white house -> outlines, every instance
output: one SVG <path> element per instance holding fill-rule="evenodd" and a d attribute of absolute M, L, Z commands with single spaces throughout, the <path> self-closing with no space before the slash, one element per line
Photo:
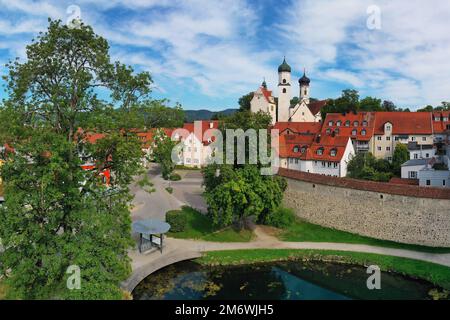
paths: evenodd
<path fill-rule="evenodd" d="M 280 136 L 280 165 L 284 168 L 317 174 L 339 177 L 345 177 L 347 174 L 347 167 L 350 160 L 356 154 L 350 137 L 340 137 L 332 135 L 322 136 L 319 134 L 310 136 L 302 135 L 284 135 Z"/>
<path fill-rule="evenodd" d="M 435 162 L 431 159 L 429 157 L 428 159 L 420 158 L 418 159 L 413 159 L 408 161 L 401 165 L 401 178 L 404 179 L 419 179 L 419 171 L 425 169 L 431 162 Z"/>
<path fill-rule="evenodd" d="M 272 118 L 272 124 L 276 123 L 277 119 L 275 99 L 272 95 L 272 91 L 268 91 L 266 82 L 264 81 L 257 91 L 254 92 L 254 95 L 250 103 L 250 109 L 252 113 L 257 113 L 261 111 L 270 114 Z"/>
<path fill-rule="evenodd" d="M 428 159 L 433 158 L 436 154 L 436 150 L 433 145 L 420 145 L 416 142 L 409 142 L 408 145 L 408 149 L 410 156 L 410 160 L 417 159 Z"/>

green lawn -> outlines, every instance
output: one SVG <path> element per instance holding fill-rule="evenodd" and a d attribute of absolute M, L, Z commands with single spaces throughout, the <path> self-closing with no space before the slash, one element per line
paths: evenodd
<path fill-rule="evenodd" d="M 206 216 L 194 209 L 189 207 L 183 207 L 182 210 L 187 218 L 187 224 L 184 231 L 175 233 L 171 232 L 167 233 L 169 237 L 184 239 L 195 239 L 216 242 L 248 242 L 252 240 L 253 236 L 253 232 L 249 230 L 236 230 L 232 227 L 229 227 L 222 229 L 214 227 L 211 220 Z"/>
<path fill-rule="evenodd" d="M 329 261 L 367 266 L 370 265 L 378 265 L 382 271 L 388 271 L 395 272 L 426 280 L 445 289 L 450 290 L 450 268 L 437 264 L 410 259 L 382 255 L 328 250 L 305 250 L 283 249 L 259 249 L 255 250 L 245 250 L 223 251 L 209 252 L 195 261 L 205 265 L 230 265 L 247 264 L 261 262 L 268 262 L 288 260 L 296 260 L 303 259 Z"/>
<path fill-rule="evenodd" d="M 329 228 L 323 227 L 303 221 L 297 220 L 294 224 L 279 233 L 278 238 L 283 241 L 296 242 L 335 242 L 339 243 L 362 244 L 386 247 L 412 250 L 424 252 L 437 253 L 450 253 L 450 248 L 438 248 L 416 245 L 403 244 L 391 241 L 388 241 L 371 238 Z"/>

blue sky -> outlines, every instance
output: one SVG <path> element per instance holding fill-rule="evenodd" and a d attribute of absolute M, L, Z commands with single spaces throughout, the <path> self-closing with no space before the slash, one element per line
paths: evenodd
<path fill-rule="evenodd" d="M 285 55 L 293 70 L 293 84 L 297 93 L 297 80 L 305 67 L 311 80 L 311 95 L 317 98 L 331 98 L 339 96 L 342 89 L 351 88 L 359 90 L 362 96 L 370 95 L 394 101 L 397 105 L 414 109 L 428 104 L 437 105 L 450 99 L 450 3 L 446 0 L 395 0 L 345 0 L 340 1 L 312 0 L 253 1 L 249 0 L 129 0 L 90 0 L 52 1 L 0 0 L 0 74 L 7 72 L 3 66 L 8 60 L 15 57 L 26 58 L 25 47 L 38 32 L 46 30 L 48 17 L 65 21 L 71 16 L 69 5 L 79 6 L 81 19 L 94 27 L 95 31 L 110 41 L 112 58 L 133 66 L 137 70 L 150 71 L 154 79 L 154 96 L 180 102 L 185 109 L 207 108 L 213 110 L 236 107 L 240 96 L 256 89 L 265 77 L 270 88 L 277 94 L 277 68 Z M 379 29 L 368 28 L 367 22 L 374 18 L 381 23 Z M 379 10 L 378 16 L 371 8 L 375 4 Z M 0 92 L 2 98 L 6 93 Z"/>

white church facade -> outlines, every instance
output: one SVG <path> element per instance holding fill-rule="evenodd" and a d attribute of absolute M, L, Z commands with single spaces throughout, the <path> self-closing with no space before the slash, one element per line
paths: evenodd
<path fill-rule="evenodd" d="M 306 76 L 305 72 L 299 80 L 299 101 L 296 105 L 291 105 L 291 101 L 293 97 L 291 76 L 292 70 L 287 63 L 285 58 L 278 69 L 278 101 L 276 103 L 271 91 L 267 90 L 267 85 L 264 81 L 260 88 L 255 92 L 251 104 L 251 111 L 255 113 L 260 111 L 269 113 L 272 117 L 272 123 L 281 122 L 322 122 L 321 109 L 326 103 L 326 101 L 311 101 L 310 96 L 310 79 Z"/>

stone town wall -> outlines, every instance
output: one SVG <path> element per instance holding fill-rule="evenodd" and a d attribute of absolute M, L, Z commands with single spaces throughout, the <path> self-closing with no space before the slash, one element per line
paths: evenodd
<path fill-rule="evenodd" d="M 364 181 L 345 178 L 337 178 L 317 175 L 284 169 L 280 169 L 279 175 L 286 177 L 288 181 L 288 188 L 285 193 L 284 200 L 284 205 L 293 209 L 299 217 L 312 223 L 375 238 L 413 244 L 441 247 L 450 247 L 450 189 L 423 188 L 423 187 Z"/>

